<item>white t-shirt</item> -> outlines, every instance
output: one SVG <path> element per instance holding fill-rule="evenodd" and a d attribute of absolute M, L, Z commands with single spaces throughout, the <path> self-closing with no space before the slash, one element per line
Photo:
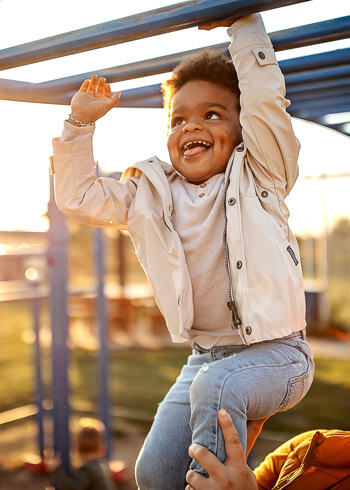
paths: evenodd
<path fill-rule="evenodd" d="M 184 178 L 176 174 L 170 178 L 169 182 L 173 198 L 174 211 L 172 217 L 172 223 L 179 236 L 183 246 L 192 284 L 194 308 L 194 322 L 190 334 L 191 339 L 204 348 L 209 348 L 215 345 L 242 344 L 241 340 L 237 330 L 231 329 L 231 313 L 227 306 L 229 299 L 229 283 L 225 265 L 225 255 L 223 237 L 225 220 L 224 209 L 224 173 L 213 176 L 202 184 L 191 184 Z"/>

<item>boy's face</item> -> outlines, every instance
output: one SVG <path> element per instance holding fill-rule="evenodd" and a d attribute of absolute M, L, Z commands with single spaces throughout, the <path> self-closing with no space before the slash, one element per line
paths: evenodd
<path fill-rule="evenodd" d="M 190 182 L 197 184 L 202 183 L 214 175 L 224 172 L 231 154 L 236 145 L 242 141 L 238 104 L 234 95 L 227 89 L 218 84 L 199 80 L 195 80 L 187 83 L 177 91 L 172 102 L 171 127 L 168 139 L 168 149 L 171 161 L 176 170 Z"/>

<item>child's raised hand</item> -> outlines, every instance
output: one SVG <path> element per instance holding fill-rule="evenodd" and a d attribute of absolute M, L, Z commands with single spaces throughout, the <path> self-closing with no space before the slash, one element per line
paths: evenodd
<path fill-rule="evenodd" d="M 93 75 L 90 80 L 85 80 L 78 91 L 73 97 L 71 103 L 71 113 L 77 120 L 84 124 L 92 123 L 106 114 L 107 112 L 118 104 L 120 97 L 120 92 L 116 92 L 112 94 L 110 86 L 103 77 L 98 78 L 96 75 Z"/>
<path fill-rule="evenodd" d="M 225 19 L 207 24 L 199 26 L 198 25 L 198 29 L 203 30 L 210 30 L 219 27 L 229 27 L 236 21 L 242 17 L 234 17 L 236 18 Z"/>

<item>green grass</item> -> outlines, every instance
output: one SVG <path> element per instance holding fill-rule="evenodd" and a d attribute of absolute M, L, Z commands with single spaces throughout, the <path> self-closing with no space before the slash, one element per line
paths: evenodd
<path fill-rule="evenodd" d="M 136 416 L 139 411 L 147 418 L 151 420 L 158 405 L 176 378 L 189 353 L 189 349 L 170 348 L 162 351 L 152 351 L 140 349 L 131 349 L 120 351 L 114 351 L 110 353 L 109 373 L 109 386 L 112 406 L 121 408 L 130 411 L 131 416 Z M 80 404 L 90 400 L 96 407 L 98 400 L 98 368 L 98 361 L 96 353 L 78 350 L 73 354 L 71 378 L 73 403 Z"/>
<path fill-rule="evenodd" d="M 144 350 L 140 349 L 114 350 L 110 351 L 109 376 L 109 385 L 112 407 L 117 407 L 136 419 L 140 411 L 146 419 L 151 420 L 159 403 L 177 376 L 189 353 L 189 348 L 176 347 L 162 350 Z M 306 397 L 295 408 L 274 416 L 266 423 L 266 428 L 291 433 L 296 433 L 314 428 L 335 428 L 349 430 L 350 408 L 350 360 L 324 359 L 316 359 L 316 371 L 314 383 Z M 6 410 L 34 402 L 34 388 L 33 345 L 24 341 L 28 332 L 32 328 L 28 309 L 25 304 L 0 304 L 0 366 L 2 375 L 0 381 L 0 411 Z M 72 406 L 88 406 L 97 411 L 99 391 L 98 386 L 98 358 L 96 352 L 73 349 L 70 356 L 71 361 L 69 373 L 71 393 Z M 50 348 L 42 348 L 43 372 L 45 384 L 45 396 L 50 398 Z M 46 314 L 44 309 L 43 315 L 45 323 Z"/>
<path fill-rule="evenodd" d="M 1 371 L 0 392 L 0 410 L 11 408 L 27 403 L 31 400 L 34 373 L 33 368 L 33 358 L 32 347 L 23 341 L 23 337 L 26 331 L 31 329 L 29 310 L 25 304 L 19 303 L 15 305 L 0 305 L 0 343 L 1 347 L 0 352 L 0 367 Z"/>
<path fill-rule="evenodd" d="M 329 281 L 329 297 L 331 320 L 331 326 L 350 333 L 350 296 L 349 277 L 331 277 Z"/>
<path fill-rule="evenodd" d="M 137 412 L 141 411 L 151 419 L 154 414 L 158 404 L 176 378 L 189 352 L 189 349 L 169 349 L 161 351 L 130 350 L 112 353 L 110 367 L 110 385 L 112 405 L 128 410 L 137 417 Z M 349 430 L 350 400 L 350 361 L 327 359 L 316 359 L 316 370 L 314 383 L 305 398 L 295 408 L 275 415 L 266 423 L 266 428 L 295 434 L 305 430 L 316 428 L 334 428 Z M 81 402 L 91 399 L 97 404 L 97 393 L 93 391 L 92 387 L 96 386 L 95 354 L 78 351 L 74 356 L 72 376 L 73 388 L 73 400 Z"/>
<path fill-rule="evenodd" d="M 322 428 L 325 429 L 333 429 L 350 430 L 349 420 L 350 416 L 350 361 L 333 359 L 325 359 L 315 358 L 316 369 L 314 381 L 309 391 L 303 400 L 293 408 L 287 411 L 276 414 L 265 424 L 265 428 L 275 430 L 296 434 L 303 431 Z"/>

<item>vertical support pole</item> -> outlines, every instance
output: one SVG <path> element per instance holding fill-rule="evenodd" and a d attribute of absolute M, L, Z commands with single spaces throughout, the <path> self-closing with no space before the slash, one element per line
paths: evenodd
<path fill-rule="evenodd" d="M 320 176 L 322 188 L 321 192 L 322 200 L 321 208 L 322 218 L 322 228 L 321 235 L 319 239 L 319 270 L 322 287 L 322 295 L 320 299 L 319 309 L 320 321 L 323 330 L 327 329 L 329 325 L 330 310 L 329 305 L 329 282 L 328 259 L 328 234 L 329 230 L 328 223 L 327 194 L 327 175 Z"/>
<path fill-rule="evenodd" d="M 53 179 L 51 176 L 50 185 L 50 199 L 48 209 L 48 215 L 50 219 L 50 226 L 48 234 L 48 252 L 50 295 L 49 299 L 52 335 L 52 386 L 54 438 L 54 451 L 61 455 L 63 465 L 68 473 L 70 470 L 69 449 L 70 445 L 69 430 L 69 408 L 68 375 L 69 354 L 68 347 L 67 282 L 68 273 L 67 256 L 68 232 L 64 216 L 59 212 L 54 201 L 53 192 Z"/>
<path fill-rule="evenodd" d="M 42 403 L 43 401 L 43 390 L 42 371 L 41 360 L 40 337 L 40 309 L 39 298 L 35 297 L 31 303 L 33 321 L 33 325 L 35 337 L 34 350 L 35 376 L 37 413 L 38 433 L 38 443 L 39 453 L 43 461 L 44 455 L 44 428 L 43 424 L 44 420 L 44 412 Z M 32 284 L 34 292 L 37 293 L 39 284 L 37 280 L 33 280 Z"/>
<path fill-rule="evenodd" d="M 126 273 L 126 269 L 125 262 L 126 264 L 125 253 L 124 238 L 122 233 L 123 232 L 119 231 L 117 241 L 116 240 L 117 246 L 118 268 L 119 277 L 119 281 L 121 288 L 121 298 L 125 298 L 125 293 Z"/>
<path fill-rule="evenodd" d="M 111 451 L 110 424 L 110 418 L 109 413 L 110 401 L 108 385 L 108 367 L 109 357 L 107 337 L 107 313 L 106 302 L 104 292 L 104 249 L 102 229 L 96 227 L 95 242 L 95 260 L 98 286 L 97 297 L 97 310 L 99 334 L 99 413 L 101 421 L 104 423 L 106 432 L 106 447 L 107 459 L 110 459 Z M 99 171 L 98 162 L 96 162 L 96 174 L 98 177 Z"/>
<path fill-rule="evenodd" d="M 110 404 L 108 384 L 108 366 L 109 358 L 107 334 L 107 313 L 106 302 L 104 292 L 104 248 L 102 230 L 100 229 L 96 229 L 95 248 L 95 261 L 96 265 L 98 282 L 97 303 L 99 338 L 99 408 L 100 418 L 104 424 L 106 429 L 106 441 L 107 457 L 109 460 L 111 453 L 110 426 L 110 421 L 109 410 Z"/>

